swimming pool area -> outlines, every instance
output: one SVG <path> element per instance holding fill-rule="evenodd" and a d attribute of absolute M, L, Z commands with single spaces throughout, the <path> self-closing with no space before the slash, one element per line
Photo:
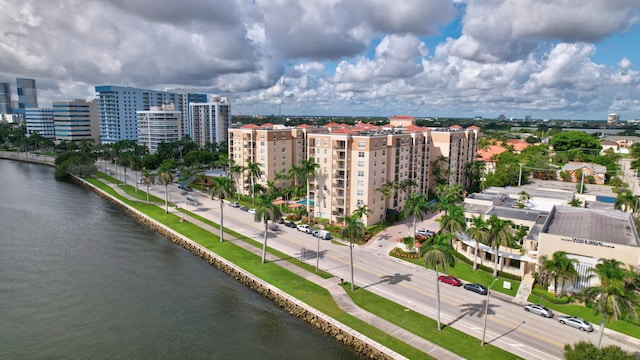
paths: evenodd
<path fill-rule="evenodd" d="M 301 200 L 300 200 L 295 203 L 297 203 L 303 205 L 307 205 L 307 200 L 306 198 Z M 313 206 L 314 206 L 314 200 L 311 200 L 310 205 Z"/>

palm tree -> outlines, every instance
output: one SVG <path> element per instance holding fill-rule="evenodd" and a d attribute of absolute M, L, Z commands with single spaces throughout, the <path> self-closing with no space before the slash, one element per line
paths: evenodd
<path fill-rule="evenodd" d="M 543 264 L 543 268 L 554 281 L 554 296 L 558 297 L 557 289 L 558 282 L 561 281 L 561 297 L 567 279 L 573 279 L 578 276 L 575 266 L 578 261 L 575 259 L 570 259 L 564 251 L 558 251 L 553 254 L 551 259 L 547 259 Z"/>
<path fill-rule="evenodd" d="M 147 204 L 149 204 L 149 198 L 150 186 L 154 184 L 155 182 L 155 177 L 150 171 L 146 169 L 142 171 L 142 180 L 145 185 L 146 185 L 147 189 Z"/>
<path fill-rule="evenodd" d="M 621 209 L 626 212 L 630 210 L 634 212 L 638 209 L 638 198 L 634 196 L 633 192 L 630 190 L 626 190 L 624 193 L 620 193 L 617 197 L 614 204 L 614 209 Z"/>
<path fill-rule="evenodd" d="M 446 271 L 446 265 L 453 267 L 455 266 L 455 259 L 453 255 L 453 249 L 451 246 L 451 242 L 454 237 L 450 234 L 445 233 L 435 234 L 429 245 L 425 247 L 422 251 L 425 256 L 425 267 L 434 266 L 435 271 L 436 289 L 436 299 L 437 321 L 438 331 L 441 331 L 440 316 L 440 306 L 439 275 L 439 270 L 438 266 L 442 264 L 442 270 Z"/>
<path fill-rule="evenodd" d="M 220 201 L 220 242 L 223 242 L 223 235 L 224 231 L 223 222 L 224 218 L 223 213 L 223 205 L 224 199 L 232 196 L 235 191 L 235 185 L 232 179 L 228 177 L 212 177 L 212 184 L 213 186 L 211 191 L 212 197 L 217 196 Z"/>
<path fill-rule="evenodd" d="M 500 244 L 507 244 L 511 238 L 511 228 L 512 222 L 507 220 L 500 219 L 496 214 L 492 214 L 489 219 L 488 223 L 490 227 L 488 239 L 490 243 L 492 248 L 495 252 L 495 260 L 494 264 L 493 277 L 498 277 L 498 270 L 497 270 L 499 258 L 499 250 Z"/>
<path fill-rule="evenodd" d="M 488 238 L 489 232 L 488 225 L 483 216 L 472 216 L 471 222 L 471 226 L 467 228 L 466 234 L 469 238 L 473 238 L 475 242 L 473 271 L 477 270 L 477 258 L 479 246 L 479 242 L 482 243 L 486 243 Z"/>
<path fill-rule="evenodd" d="M 262 173 L 261 168 L 262 164 L 248 160 L 244 170 L 247 171 L 249 178 L 250 176 L 252 193 L 253 204 L 255 204 L 255 179 L 261 176 Z"/>
<path fill-rule="evenodd" d="M 382 193 L 385 199 L 385 213 L 389 208 L 389 200 L 398 188 L 396 182 L 390 181 L 388 181 L 385 183 L 379 188 L 376 190 Z"/>
<path fill-rule="evenodd" d="M 168 213 L 168 185 L 172 183 L 173 181 L 173 176 L 170 170 L 170 168 L 166 167 L 161 167 L 157 169 L 158 173 L 158 179 L 162 185 L 163 183 L 165 187 L 165 212 Z"/>
<path fill-rule="evenodd" d="M 413 234 L 416 234 L 416 229 L 417 219 L 424 220 L 424 216 L 431 210 L 431 206 L 430 206 L 425 194 L 415 193 L 410 195 L 405 204 L 404 212 L 406 217 L 413 216 Z"/>
<path fill-rule="evenodd" d="M 627 317 L 638 319 L 637 306 L 640 305 L 640 298 L 638 295 L 638 290 L 634 283 L 627 280 L 634 277 L 629 274 L 629 270 L 625 269 L 623 263 L 614 259 L 608 259 L 600 258 L 598 263 L 595 267 L 588 270 L 591 277 L 598 276 L 600 283 L 598 286 L 591 287 L 584 290 L 585 300 L 588 305 L 594 304 L 593 310 L 595 314 L 603 313 L 600 325 L 599 336 L 597 346 L 600 347 L 603 333 L 608 318 L 609 321 Z"/>
<path fill-rule="evenodd" d="M 354 210 L 352 214 L 355 216 L 357 216 L 361 221 L 364 216 L 368 216 L 369 214 L 373 213 L 373 210 L 369 209 L 366 204 L 362 205 L 358 205 L 356 209 Z"/>
<path fill-rule="evenodd" d="M 279 206 L 273 204 L 274 197 L 268 194 L 262 194 L 259 198 L 258 208 L 256 208 L 255 219 L 256 222 L 263 221 L 265 226 L 264 233 L 262 255 L 262 263 L 265 264 L 267 244 L 268 234 L 268 220 L 274 220 L 281 217 L 281 211 Z"/>
<path fill-rule="evenodd" d="M 301 164 L 300 171 L 302 175 L 306 180 L 306 185 L 307 189 L 306 200 L 307 214 L 310 215 L 310 205 L 311 201 L 310 196 L 310 184 L 311 180 L 315 179 L 316 175 L 316 169 L 320 168 L 320 165 L 315 162 L 314 158 L 310 158 L 306 160 L 302 160 Z"/>
<path fill-rule="evenodd" d="M 398 186 L 405 194 L 406 195 L 408 195 L 412 193 L 413 188 L 417 186 L 418 185 L 415 180 L 411 179 L 405 179 L 400 182 Z"/>
<path fill-rule="evenodd" d="M 239 184 L 239 179 L 242 174 L 244 170 L 242 166 L 240 165 L 235 165 L 235 164 L 230 166 L 229 174 L 228 175 L 234 179 L 236 189 L 238 188 Z M 240 198 L 240 192 L 238 190 L 237 194 L 239 200 Z"/>
<path fill-rule="evenodd" d="M 462 233 L 466 230 L 466 222 L 464 214 L 464 206 L 454 205 L 449 207 L 443 216 L 439 219 L 440 223 L 440 232 L 448 233 L 453 235 L 455 237 L 457 234 Z"/>
<path fill-rule="evenodd" d="M 353 247 L 354 241 L 358 241 L 364 239 L 366 230 L 363 224 L 358 216 L 354 214 L 354 215 L 344 217 L 343 220 L 344 225 L 340 232 L 341 237 L 349 239 L 350 260 L 351 282 L 351 290 L 354 291 L 354 281 L 353 258 Z"/>

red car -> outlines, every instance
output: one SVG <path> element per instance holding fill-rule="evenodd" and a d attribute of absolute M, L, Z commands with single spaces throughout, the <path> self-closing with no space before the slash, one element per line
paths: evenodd
<path fill-rule="evenodd" d="M 462 282 L 458 279 L 455 277 L 446 275 L 442 275 L 438 278 L 440 282 L 446 283 L 455 286 L 461 286 L 462 284 Z"/>

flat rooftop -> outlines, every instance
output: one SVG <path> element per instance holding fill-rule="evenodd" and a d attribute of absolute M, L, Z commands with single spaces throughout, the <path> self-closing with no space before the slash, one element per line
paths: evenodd
<path fill-rule="evenodd" d="M 593 209 L 587 209 L 564 206 L 556 206 L 549 216 L 549 222 L 545 233 L 556 235 L 610 243 L 629 246 L 640 247 L 634 223 L 631 215 L 620 211 L 608 211 Z"/>

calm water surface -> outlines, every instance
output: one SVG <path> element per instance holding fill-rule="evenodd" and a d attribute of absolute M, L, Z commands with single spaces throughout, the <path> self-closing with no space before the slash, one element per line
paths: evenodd
<path fill-rule="evenodd" d="M 0 159 L 0 359 L 324 359 L 359 359 L 357 354 L 285 312 L 160 235 L 146 228 L 97 195 L 74 184 L 54 181 L 52 168 Z"/>

